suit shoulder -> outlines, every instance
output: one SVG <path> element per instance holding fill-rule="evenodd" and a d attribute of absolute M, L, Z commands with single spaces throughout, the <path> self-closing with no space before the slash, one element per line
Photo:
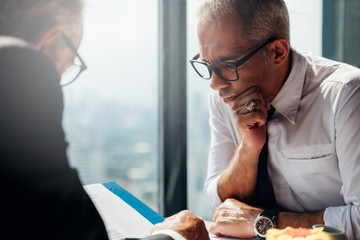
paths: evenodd
<path fill-rule="evenodd" d="M 34 46 L 22 39 L 8 36 L 0 36 L 0 59 L 4 62 L 8 62 L 12 64 L 15 62 L 18 64 L 23 63 L 31 64 L 32 63 L 36 63 L 48 65 L 54 67 L 49 58 L 48 58 L 40 52 L 34 48 Z M 34 60 L 29 62 L 30 59 Z"/>
<path fill-rule="evenodd" d="M 0 73 L 2 81 L 2 84 L 10 85 L 8 81 L 14 81 L 19 80 L 26 85 L 26 82 L 30 83 L 31 80 L 36 79 L 40 81 L 32 81 L 33 85 L 37 82 L 42 82 L 41 79 L 54 79 L 54 81 L 58 81 L 58 75 L 54 65 L 49 58 L 45 56 L 40 52 L 36 50 L 33 46 L 21 39 L 10 37 L 4 36 L 0 36 Z M 29 81 L 23 81 L 24 79 L 29 79 Z"/>
<path fill-rule="evenodd" d="M 22 39 L 8 36 L 0 36 L 0 58 L 2 59 L 6 59 L 10 60 L 15 58 L 13 57 L 17 57 L 20 52 L 23 56 L 24 56 L 32 54 L 34 57 L 38 55 L 38 56 L 42 56 L 42 54 L 35 49 L 31 44 Z"/>

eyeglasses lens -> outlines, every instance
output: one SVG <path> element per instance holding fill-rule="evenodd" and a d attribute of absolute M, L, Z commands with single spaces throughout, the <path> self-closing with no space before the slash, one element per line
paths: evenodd
<path fill-rule="evenodd" d="M 238 79 L 237 75 L 237 71 L 236 67 L 231 64 L 223 63 L 216 63 L 218 64 L 214 64 L 212 67 L 217 76 L 223 79 L 223 80 L 234 81 Z"/>
<path fill-rule="evenodd" d="M 66 85 L 70 83 L 76 79 L 80 73 L 81 71 L 81 66 L 76 64 L 72 64 L 74 65 L 69 66 L 67 70 L 62 74 L 60 84 L 61 86 Z"/>
<path fill-rule="evenodd" d="M 209 79 L 211 78 L 209 69 L 208 68 L 205 64 L 197 62 L 193 62 L 193 65 L 197 72 L 201 77 L 205 79 Z"/>

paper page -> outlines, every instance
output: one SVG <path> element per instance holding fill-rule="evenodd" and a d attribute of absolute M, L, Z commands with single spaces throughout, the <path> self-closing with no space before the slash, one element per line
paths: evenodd
<path fill-rule="evenodd" d="M 101 184 L 92 184 L 90 185 L 85 185 L 84 188 L 92 200 L 104 222 L 106 228 L 109 236 L 110 240 L 119 240 L 125 237 L 134 238 L 139 238 L 148 236 L 153 226 L 154 225 L 150 222 L 134 209 L 119 197 L 110 191 L 104 186 Z"/>

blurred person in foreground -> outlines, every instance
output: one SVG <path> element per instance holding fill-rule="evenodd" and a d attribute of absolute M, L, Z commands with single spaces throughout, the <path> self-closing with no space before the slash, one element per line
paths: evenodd
<path fill-rule="evenodd" d="M 62 127 L 63 98 L 60 83 L 60 76 L 73 64 L 75 56 L 80 59 L 81 65 L 71 80 L 75 80 L 81 72 L 86 69 L 86 65 L 77 52 L 82 36 L 82 14 L 84 6 L 82 0 L 1 0 L 0 5 L 0 132 L 0 187 L 1 191 L 0 206 L 0 239 L 108 239 L 105 227 L 91 200 L 85 192 L 75 170 L 69 167 L 66 154 L 67 145 Z M 202 220 L 189 211 L 183 211 L 155 227 L 154 234 L 146 239 L 209 239 Z"/>
<path fill-rule="evenodd" d="M 299 52 L 290 46 L 289 20 L 287 8 L 283 0 L 202 0 L 199 7 L 198 39 L 200 52 L 189 61 L 200 76 L 209 80 L 212 89 L 210 95 L 210 113 L 211 141 L 207 177 L 204 189 L 211 209 L 215 211 L 214 224 L 210 229 L 210 233 L 246 238 L 264 235 L 267 229 L 276 226 L 281 229 L 286 226 L 301 227 L 310 227 L 315 224 L 324 224 L 343 229 L 352 240 L 360 239 L 360 126 L 360 69 L 308 53 Z"/>

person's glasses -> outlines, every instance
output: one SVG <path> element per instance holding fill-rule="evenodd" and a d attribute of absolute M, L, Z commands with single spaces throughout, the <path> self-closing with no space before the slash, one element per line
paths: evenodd
<path fill-rule="evenodd" d="M 189 60 L 194 69 L 198 74 L 202 78 L 207 80 L 211 79 L 213 71 L 221 80 L 229 82 L 233 82 L 239 80 L 239 74 L 237 68 L 248 60 L 269 43 L 275 40 L 275 38 L 271 38 L 263 44 L 236 62 L 216 62 L 212 64 L 209 64 L 205 62 L 196 60 L 201 56 L 198 54 L 195 56 L 190 60 Z"/>
<path fill-rule="evenodd" d="M 81 73 L 87 69 L 87 66 L 79 54 L 77 50 L 69 38 L 69 37 L 62 33 L 62 37 L 64 41 L 67 46 L 75 56 L 74 63 L 70 66 L 68 67 L 66 71 L 62 74 L 60 83 L 61 87 L 67 86 L 68 85 L 72 83 L 79 77 Z"/>

